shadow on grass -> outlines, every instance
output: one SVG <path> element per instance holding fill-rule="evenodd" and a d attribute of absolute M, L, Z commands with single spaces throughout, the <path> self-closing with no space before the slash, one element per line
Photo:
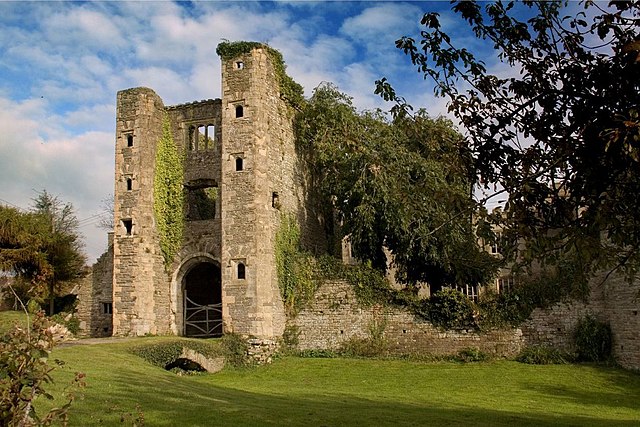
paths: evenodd
<path fill-rule="evenodd" d="M 393 425 L 412 426 L 563 426 L 638 426 L 638 421 L 628 421 L 597 419 L 578 415 L 564 416 L 529 414 L 524 410 L 519 412 L 486 409 L 474 407 L 445 408 L 425 402 L 421 404 L 401 404 L 399 399 L 390 400 L 382 396 L 380 400 L 365 399 L 346 394 L 331 394 L 331 384 L 326 384 L 326 393 L 322 395 L 287 395 L 285 390 L 273 390 L 273 394 L 249 392 L 215 384 L 215 375 L 191 377 L 179 377 L 167 372 L 154 373 L 150 376 L 142 374 L 133 368 L 125 365 L 110 374 L 108 394 L 104 390 L 86 389 L 84 400 L 76 402 L 71 412 L 71 425 L 122 425 L 119 413 L 133 411 L 136 404 L 140 404 L 147 426 L 284 426 L 389 426 Z M 598 393 L 592 396 L 574 396 L 575 399 L 585 399 L 586 403 L 597 402 Z M 555 390 L 549 388 L 548 392 L 555 394 Z"/>
<path fill-rule="evenodd" d="M 570 401 L 580 405 L 606 407 L 613 409 L 620 409 L 625 408 L 637 411 L 640 407 L 637 394 L 640 389 L 640 375 L 610 367 L 594 365 L 577 365 L 582 368 L 590 370 L 589 378 L 593 378 L 593 371 L 598 371 L 596 376 L 600 381 L 596 384 L 591 384 L 587 392 L 586 387 L 579 390 L 574 387 L 558 384 L 552 385 L 530 384 L 530 388 L 559 400 Z M 635 424 L 640 426 L 640 418 Z"/>

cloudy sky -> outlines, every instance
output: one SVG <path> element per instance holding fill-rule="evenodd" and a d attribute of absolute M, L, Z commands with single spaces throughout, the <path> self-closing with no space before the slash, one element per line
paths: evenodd
<path fill-rule="evenodd" d="M 220 96 L 220 62 L 214 50 L 221 40 L 248 40 L 265 42 L 283 53 L 289 74 L 304 86 L 307 97 L 320 82 L 330 81 L 352 96 L 358 108 L 389 107 L 373 94 L 375 80 L 385 76 L 412 105 L 425 107 L 435 116 L 445 111 L 444 100 L 433 98 L 431 85 L 417 73 L 403 54 L 394 47 L 394 41 L 402 36 L 419 34 L 419 20 L 426 11 L 442 11 L 444 24 L 469 48 L 478 48 L 476 41 L 459 31 L 458 23 L 448 16 L 448 2 L 402 1 L 319 2 L 305 1 L 278 2 L 220 1 L 186 2 L 12 2 L 0 1 L 0 202 L 27 209 L 37 192 L 44 189 L 75 206 L 90 263 L 106 249 L 106 232 L 96 227 L 101 213 L 101 201 L 113 193 L 114 158 L 115 97 L 118 90 L 139 86 L 152 87 L 170 105 Z"/>

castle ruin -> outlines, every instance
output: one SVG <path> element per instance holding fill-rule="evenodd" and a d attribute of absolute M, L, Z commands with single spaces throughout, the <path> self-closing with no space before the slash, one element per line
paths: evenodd
<path fill-rule="evenodd" d="M 218 336 L 227 331 L 262 338 L 281 337 L 285 326 L 285 315 L 275 268 L 275 236 L 284 212 L 304 222 L 306 216 L 302 174 L 294 141 L 291 107 L 281 98 L 276 66 L 267 46 L 254 48 L 230 60 L 222 58 L 222 98 L 165 107 L 161 98 L 150 88 L 135 88 L 117 93 L 114 219 L 115 227 L 109 241 L 109 250 L 94 267 L 91 295 L 86 295 L 80 309 L 86 332 L 91 335 L 138 336 L 148 334 L 172 334 L 188 336 Z M 154 185 L 157 151 L 165 117 L 169 118 L 172 137 L 184 162 L 184 231 L 180 249 L 169 265 L 165 266 L 154 208 Z M 322 246 L 322 236 L 314 244 Z"/>

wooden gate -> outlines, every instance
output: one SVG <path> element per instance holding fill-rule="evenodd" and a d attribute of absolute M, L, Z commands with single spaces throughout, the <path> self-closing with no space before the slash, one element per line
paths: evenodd
<path fill-rule="evenodd" d="M 209 337 L 218 337 L 222 336 L 222 303 L 216 304 L 201 305 L 196 303 L 188 298 L 185 289 L 184 308 L 184 314 L 185 336 L 190 337 L 208 338 Z"/>

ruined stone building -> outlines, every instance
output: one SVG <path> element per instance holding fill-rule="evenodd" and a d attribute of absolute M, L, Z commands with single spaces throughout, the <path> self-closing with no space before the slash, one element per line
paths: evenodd
<path fill-rule="evenodd" d="M 276 64 L 267 46 L 255 48 L 230 60 L 222 59 L 222 98 L 165 107 L 161 98 L 150 88 L 134 88 L 117 93 L 114 230 L 109 239 L 109 248 L 94 267 L 91 286 L 86 286 L 80 296 L 79 314 L 87 335 L 138 336 L 148 334 L 173 334 L 191 336 L 218 336 L 225 330 L 251 336 L 267 338 L 281 336 L 285 326 L 285 315 L 276 276 L 274 241 L 282 214 L 292 215 L 301 223 L 314 221 L 305 208 L 303 183 L 295 147 L 290 107 L 281 99 Z M 154 183 L 158 142 L 161 138 L 165 116 L 169 119 L 173 140 L 184 161 L 185 226 L 180 250 L 167 268 L 161 252 L 157 221 L 154 215 Z M 322 245 L 321 236 L 315 244 Z"/>
<path fill-rule="evenodd" d="M 259 45 L 232 58 L 222 58 L 222 98 L 167 107 L 153 90 L 146 88 L 125 89 L 117 94 L 115 153 L 114 230 L 109 235 L 108 251 L 98 260 L 84 285 L 80 287 L 78 313 L 83 334 L 93 336 L 135 336 L 155 334 L 207 337 L 232 332 L 267 340 L 282 337 L 287 321 L 278 284 L 276 265 L 276 234 L 284 217 L 294 218 L 300 226 L 305 248 L 326 253 L 328 246 L 321 215 L 313 210 L 304 165 L 296 149 L 291 108 L 280 91 L 282 65 L 266 46 Z M 352 290 L 343 283 L 325 282 L 310 305 L 287 324 L 298 332 L 299 349 L 336 348 L 349 339 L 367 337 L 373 325 L 385 324 L 384 334 L 392 349 L 399 352 L 423 351 L 435 354 L 450 354 L 472 346 L 497 355 L 514 355 L 521 347 L 538 344 L 570 349 L 575 324 L 586 315 L 593 315 L 610 324 L 613 334 L 613 353 L 623 366 L 640 370 L 640 280 L 628 285 L 619 277 L 595 278 L 592 295 L 585 301 L 564 302 L 534 312 L 530 319 L 518 328 L 486 333 L 475 331 L 442 331 L 402 309 L 375 307 L 363 308 L 354 303 Z M 180 187 L 184 198 L 182 209 L 184 229 L 176 254 L 166 263 L 153 201 L 159 196 L 157 158 L 164 127 L 171 136 L 183 171 Z M 495 289 L 509 288 L 508 276 L 498 278 Z"/>

